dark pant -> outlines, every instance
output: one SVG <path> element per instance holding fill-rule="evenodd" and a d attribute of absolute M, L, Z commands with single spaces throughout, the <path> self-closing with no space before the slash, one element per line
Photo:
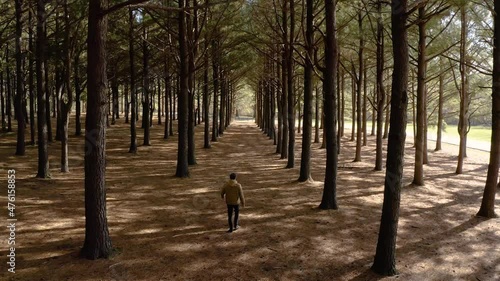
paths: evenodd
<path fill-rule="evenodd" d="M 229 229 L 232 230 L 238 226 L 239 209 L 239 205 L 229 205 L 228 203 L 227 207 L 228 213 L 228 219 Z M 233 209 L 235 214 L 234 221 L 234 226 L 232 222 L 232 221 Z"/>

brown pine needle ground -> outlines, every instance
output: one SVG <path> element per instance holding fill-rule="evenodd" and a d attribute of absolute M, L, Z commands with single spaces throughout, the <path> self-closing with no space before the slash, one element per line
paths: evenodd
<path fill-rule="evenodd" d="M 16 274 L 7 273 L 7 230 L 3 230 L 1 248 L 3 259 L 0 280 L 118 280 L 378 280 L 500 280 L 500 220 L 476 218 L 485 182 L 488 153 L 469 150 L 464 175 L 454 175 L 456 147 L 445 146 L 445 152 L 429 152 L 431 164 L 425 167 L 426 187 L 408 186 L 412 179 L 414 151 L 408 143 L 399 226 L 397 261 L 400 276 L 384 278 L 371 273 L 370 268 L 375 250 L 382 203 L 384 172 L 373 172 L 375 137 L 369 137 L 369 146 L 363 148 L 362 163 L 352 163 L 355 144 L 344 139 L 339 163 L 338 200 L 340 209 L 336 211 L 321 211 L 317 209 L 321 199 L 325 160 L 319 144 L 313 144 L 313 177 L 317 182 L 297 183 L 300 152 L 300 137 L 296 152 L 296 169 L 284 169 L 287 160 L 280 160 L 271 141 L 251 122 L 235 122 L 210 149 L 203 149 L 202 126 L 196 128 L 198 166 L 190 167 L 191 179 L 175 179 L 177 136 L 163 141 L 163 126 L 155 125 L 152 130 L 152 147 L 139 147 L 137 156 L 127 153 L 129 145 L 129 125 L 120 120 L 108 130 L 107 169 L 108 220 L 113 244 L 117 249 L 117 254 L 107 260 L 90 261 L 78 258 L 84 237 L 83 137 L 70 137 L 70 174 L 59 173 L 60 143 L 50 144 L 51 180 L 36 180 L 37 151 L 35 147 L 27 147 L 27 156 L 15 158 L 15 134 L 0 135 L 0 164 L 3 182 L 7 180 L 7 169 L 17 169 L 17 193 Z M 217 191 L 231 172 L 236 172 L 245 192 L 248 206 L 241 210 L 241 229 L 227 235 L 226 208 Z M 2 187 L 0 217 L 6 221 L 7 192 Z M 142 143 L 142 130 L 138 130 L 138 144 Z M 500 195 L 495 204 L 500 207 Z"/>

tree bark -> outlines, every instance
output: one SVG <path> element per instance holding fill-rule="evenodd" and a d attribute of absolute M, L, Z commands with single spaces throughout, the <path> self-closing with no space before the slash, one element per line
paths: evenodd
<path fill-rule="evenodd" d="M 69 172 L 68 143 L 68 135 L 69 121 L 73 100 L 73 96 L 71 84 L 71 54 L 70 47 L 71 49 L 70 35 L 71 31 L 70 18 L 67 0 L 64 0 L 64 20 L 65 24 L 64 37 L 64 52 L 63 50 L 64 58 L 64 66 L 62 75 L 66 96 L 66 100 L 61 96 L 60 102 L 62 128 L 61 129 L 61 172 L 65 173 Z"/>
<path fill-rule="evenodd" d="M 149 50 L 147 41 L 148 31 L 144 27 L 143 34 L 144 39 L 143 42 L 143 92 L 144 98 L 143 107 L 144 111 L 143 118 L 144 131 L 144 135 L 143 146 L 150 146 L 150 129 L 151 125 L 150 121 L 150 94 L 151 90 L 150 88 L 149 65 Z"/>
<path fill-rule="evenodd" d="M 311 159 L 312 126 L 312 111 L 313 89 L 313 64 L 312 60 L 314 56 L 314 28 L 313 24 L 314 16 L 314 7 L 313 0 L 306 0 L 306 58 L 304 72 L 304 108 L 303 112 L 304 118 L 302 141 L 302 148 L 300 172 L 298 181 L 301 182 L 312 180 L 310 163 Z M 331 73 L 335 75 L 332 79 L 336 77 L 336 73 Z M 333 126 L 335 126 L 334 122 Z"/>
<path fill-rule="evenodd" d="M 179 43 L 180 65 L 179 81 L 180 85 L 180 91 L 178 97 L 178 129 L 179 133 L 178 144 L 178 151 L 176 177 L 182 178 L 189 177 L 188 158 L 188 140 L 189 112 L 188 114 L 189 106 L 188 71 L 188 59 L 186 39 L 186 25 L 185 12 L 182 10 L 185 6 L 185 0 L 180 0 L 178 2 L 180 10 L 178 14 L 178 24 L 179 32 L 178 37 Z"/>
<path fill-rule="evenodd" d="M 288 107 L 288 130 L 289 134 L 288 145 L 288 155 L 286 168 L 294 168 L 295 164 L 295 154 L 294 156 L 295 147 L 295 100 L 293 82 L 293 70 L 294 66 L 293 55 L 293 48 L 295 32 L 295 15 L 294 0 L 289 0 L 290 14 L 290 26 L 289 40 L 288 44 L 289 46 L 287 58 L 287 71 Z"/>
<path fill-rule="evenodd" d="M 362 121 L 362 89 L 364 78 L 364 37 L 362 33 L 363 31 L 363 14 L 361 4 L 360 4 L 358 16 L 358 26 L 360 39 L 359 40 L 358 61 L 359 59 L 359 72 L 357 80 L 356 91 L 357 96 L 356 99 L 356 119 L 357 123 L 356 138 L 356 148 L 354 162 L 361 162 L 362 132 L 363 128 Z"/>
<path fill-rule="evenodd" d="M 326 165 L 324 186 L 322 200 L 319 206 L 320 209 L 338 209 L 336 195 L 337 164 L 338 160 L 337 146 L 337 140 L 335 130 L 336 108 L 335 92 L 336 88 L 335 80 L 337 68 L 338 58 L 337 40 L 335 32 L 336 26 L 336 14 L 335 10 L 336 0 L 325 0 L 325 15 L 326 27 L 325 50 L 325 70 L 323 74 L 324 78 L 323 84 L 324 88 L 324 107 L 325 117 L 324 132 L 326 135 Z"/>
<path fill-rule="evenodd" d="M 31 3 L 29 3 L 28 14 L 29 12 L 28 26 L 29 24 L 29 47 L 28 45 L 29 51 L 29 67 L 28 65 L 29 70 L 28 79 L 29 95 L 30 103 L 29 101 L 30 121 L 30 143 L 33 147 L 36 144 L 35 139 L 36 130 L 35 128 L 36 124 L 35 117 L 35 96 L 34 73 L 34 55 L 35 51 L 33 41 L 33 14 L 32 10 Z"/>
<path fill-rule="evenodd" d="M 460 53 L 460 75 L 461 79 L 460 92 L 460 108 L 458 128 L 459 138 L 460 136 L 459 148 L 458 161 L 456 170 L 456 174 L 463 174 L 463 163 L 466 156 L 466 145 L 468 130 L 469 101 L 468 84 L 468 70 L 466 54 L 468 50 L 467 38 L 468 34 L 466 10 L 466 3 L 460 8 L 461 18 L 461 30 Z"/>
<path fill-rule="evenodd" d="M 88 62 L 87 71 L 88 80 L 87 85 L 87 115 L 85 125 L 86 148 L 85 161 L 85 241 L 81 253 L 83 257 L 90 259 L 107 258 L 111 254 L 112 246 L 107 224 L 106 205 L 106 187 L 105 183 L 106 167 L 106 117 L 107 113 L 106 106 L 106 88 L 107 82 L 106 65 L 107 16 L 102 13 L 107 7 L 107 0 L 89 0 L 88 31 L 88 38 L 87 43 L 88 51 L 87 58 Z"/>
<path fill-rule="evenodd" d="M 24 62 L 21 46 L 22 48 L 23 13 L 22 9 L 23 4 L 23 0 L 15 0 L 16 20 L 16 41 L 15 45 L 16 51 L 16 85 L 15 106 L 18 110 L 15 110 L 17 122 L 18 122 L 17 135 L 17 142 L 15 155 L 25 155 L 25 136 L 26 120 L 23 113 L 23 102 L 25 98 L 24 76 L 23 67 L 23 60 Z"/>
<path fill-rule="evenodd" d="M 495 197 L 497 190 L 498 176 L 500 165 L 500 17 L 500 0 L 494 0 L 494 11 L 493 15 L 494 19 L 494 33 L 493 76 L 492 105 L 492 130 L 490 154 L 490 159 L 488 169 L 487 178 L 480 209 L 477 215 L 483 217 L 492 218 L 497 217 L 495 210 Z"/>
<path fill-rule="evenodd" d="M 131 107 L 131 117 L 130 124 L 131 140 L 130 144 L 129 153 L 137 153 L 137 138 L 136 134 L 137 110 L 137 96 L 135 82 L 136 77 L 135 70 L 135 65 L 134 58 L 135 54 L 134 45 L 134 22 L 135 20 L 133 10 L 129 8 L 129 32 L 128 36 L 129 44 L 129 53 L 130 73 Z"/>
<path fill-rule="evenodd" d="M 427 67 L 426 46 L 426 34 L 425 5 L 423 5 L 418 9 L 419 15 L 419 22 L 418 26 L 419 32 L 418 49 L 419 47 L 418 58 L 417 81 L 416 127 L 415 148 L 415 157 L 413 185 L 420 186 L 424 185 L 423 156 L 424 158 L 424 142 L 425 110 L 426 80 Z"/>
<path fill-rule="evenodd" d="M 404 152 L 406 136 L 408 91 L 407 92 L 409 59 L 406 22 L 407 24 L 407 0 L 392 0 L 392 27 L 393 53 L 394 61 L 399 62 L 394 65 L 392 87 L 391 110 L 391 123 L 388 144 L 388 150 L 383 203 L 382 214 L 376 252 L 373 265 L 372 270 L 383 275 L 393 275 L 397 274 L 395 253 L 400 204 L 401 191 L 404 161 Z"/>
<path fill-rule="evenodd" d="M 211 142 L 218 142 L 218 110 L 219 88 L 219 68 L 218 61 L 217 56 L 218 58 L 218 44 L 217 40 L 212 40 L 212 62 L 213 84 L 213 107 L 212 130 L 212 135 Z"/>
<path fill-rule="evenodd" d="M 375 171 L 381 171 L 383 167 L 383 147 L 382 149 L 383 141 L 383 127 L 384 115 L 385 99 L 386 97 L 385 92 L 385 88 L 383 83 L 384 71 L 385 60 L 384 55 L 384 31 L 382 15 L 382 2 L 381 0 L 377 2 L 377 52 L 376 50 L 377 58 L 377 111 L 376 109 L 377 115 L 376 120 L 377 124 L 376 143 L 376 156 Z"/>
<path fill-rule="evenodd" d="M 44 65 L 46 62 L 45 56 L 46 50 L 46 41 L 44 27 L 46 18 L 45 7 L 45 0 L 37 0 L 37 25 L 36 29 L 37 33 L 36 46 L 36 73 L 37 77 L 36 81 L 37 89 L 37 120 L 38 142 L 38 171 L 36 177 L 39 178 L 49 178 L 50 176 L 48 152 L 48 129 L 46 121 L 48 113 L 46 111 L 47 97 L 48 99 L 47 93 L 45 90 L 45 69 Z"/>

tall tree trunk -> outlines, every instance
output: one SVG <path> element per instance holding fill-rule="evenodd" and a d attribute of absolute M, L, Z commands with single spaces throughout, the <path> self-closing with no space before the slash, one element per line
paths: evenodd
<path fill-rule="evenodd" d="M 219 88 L 219 71 L 218 58 L 217 60 L 219 50 L 218 49 L 218 44 L 217 40 L 212 40 L 212 57 L 213 89 L 214 87 L 213 94 L 213 107 L 212 130 L 212 135 L 211 142 L 217 142 L 219 134 L 218 133 L 218 110 Z"/>
<path fill-rule="evenodd" d="M 226 82 L 225 71 L 220 66 L 219 71 L 219 78 L 221 86 L 220 91 L 220 100 L 219 121 L 219 129 L 218 131 L 219 135 L 223 135 L 225 127 L 226 104 L 226 97 L 227 93 Z"/>
<path fill-rule="evenodd" d="M 419 186 L 424 185 L 423 172 L 424 138 L 425 115 L 426 75 L 427 70 L 426 63 L 426 34 L 425 5 L 423 5 L 418 9 L 420 21 L 418 25 L 419 29 L 419 43 L 417 79 L 417 87 L 416 122 L 416 129 L 417 131 L 415 139 L 415 155 L 414 176 L 412 184 Z"/>
<path fill-rule="evenodd" d="M 336 87 L 335 80 L 338 60 L 337 40 L 335 32 L 336 24 L 335 0 L 325 0 L 325 15 L 326 27 L 325 50 L 325 70 L 323 74 L 324 78 L 324 106 L 325 118 L 324 131 L 326 135 L 326 165 L 324 186 L 322 200 L 319 206 L 320 209 L 337 209 L 336 190 L 337 168 L 338 155 L 337 150 L 337 139 L 335 133 L 336 105 L 335 95 Z"/>
<path fill-rule="evenodd" d="M 207 51 L 204 56 L 203 77 L 203 109 L 204 131 L 204 148 L 211 148 L 210 139 L 210 133 L 209 110 L 209 105 L 210 101 L 209 90 L 209 56 Z M 208 51 L 209 45 L 207 35 L 205 35 L 205 47 Z"/>
<path fill-rule="evenodd" d="M 364 36 L 362 35 L 363 29 L 363 15 L 361 3 L 359 7 L 358 20 L 358 26 L 360 39 L 359 40 L 358 61 L 359 59 L 359 71 L 356 88 L 357 92 L 356 103 L 356 117 L 357 122 L 356 139 L 356 148 L 354 162 L 361 162 L 362 132 L 363 128 L 362 119 L 362 97 L 362 90 L 364 79 Z"/>
<path fill-rule="evenodd" d="M 500 17 L 500 0 L 495 0 L 494 3 L 494 13 L 493 11 L 494 22 L 493 75 L 492 106 L 492 130 L 491 141 L 490 158 L 485 188 L 480 209 L 477 215 L 479 216 L 491 218 L 497 217 L 495 210 L 495 197 L 497 190 L 498 176 L 500 165 Z"/>
<path fill-rule="evenodd" d="M 111 79 L 111 99 L 110 103 L 111 107 L 111 116 L 112 114 L 111 120 L 111 124 L 114 125 L 116 124 L 116 119 L 118 107 L 117 108 L 118 99 L 118 95 L 119 89 L 117 73 L 116 69 L 112 71 L 114 75 Z"/>
<path fill-rule="evenodd" d="M 179 81 L 180 85 L 180 91 L 178 97 L 178 129 L 179 133 L 178 144 L 178 152 L 176 176 L 182 178 L 189 177 L 188 158 L 188 146 L 189 106 L 189 92 L 188 77 L 189 73 L 188 66 L 188 57 L 186 39 L 186 23 L 185 12 L 181 9 L 185 8 L 185 0 L 179 0 L 178 2 L 180 10 L 178 14 L 178 22 L 179 32 L 178 37 L 179 43 L 180 65 Z"/>
<path fill-rule="evenodd" d="M 287 21 L 288 17 L 287 6 L 288 1 L 283 1 L 282 18 L 283 37 L 282 39 L 283 43 L 282 56 L 281 75 L 282 97 L 281 95 L 282 117 L 283 122 L 282 135 L 282 139 L 281 152 L 280 159 L 288 159 L 288 140 L 289 136 L 288 117 L 288 84 L 287 80 L 288 74 L 288 59 L 287 59 L 290 46 L 289 47 L 288 40 L 288 25 Z"/>
<path fill-rule="evenodd" d="M 383 275 L 393 275 L 397 274 L 395 253 L 399 215 L 401 191 L 404 162 L 404 154 L 406 135 L 408 94 L 408 76 L 409 60 L 407 34 L 407 29 L 406 25 L 407 21 L 407 0 L 392 0 L 392 27 L 393 53 L 394 61 L 399 62 L 394 65 L 392 87 L 391 110 L 391 123 L 388 143 L 387 162 L 385 181 L 383 207 L 375 258 L 372 266 L 372 270 Z"/>
<path fill-rule="evenodd" d="M 129 97 L 129 84 L 125 82 L 124 89 L 124 102 L 123 107 L 125 118 L 125 123 L 128 124 L 129 124 L 129 114 L 130 110 Z"/>
<path fill-rule="evenodd" d="M 314 56 L 314 26 L 313 22 L 314 18 L 314 0 L 306 0 L 306 15 L 306 64 L 304 68 L 304 125 L 302 137 L 302 155 L 300 159 L 300 169 L 299 182 L 302 182 L 312 180 L 311 175 L 311 155 L 312 121 L 312 111 L 313 89 L 313 83 L 312 79 L 314 68 L 312 60 Z M 332 79 L 336 79 L 334 75 Z M 333 142 L 337 142 L 336 138 Z M 335 99 L 334 94 L 333 97 Z M 333 126 L 335 126 L 334 122 Z"/>
<path fill-rule="evenodd" d="M 6 90 L 7 98 L 6 100 L 7 104 L 6 108 L 7 110 L 7 132 L 12 132 L 12 85 L 10 69 L 10 65 L 8 61 L 9 56 L 9 47 L 7 44 L 6 49 L 6 55 L 7 61 L 6 76 L 7 92 Z"/>
<path fill-rule="evenodd" d="M 437 130 L 437 135 L 435 151 L 440 151 L 442 148 L 442 142 L 443 120 L 443 106 L 444 102 L 443 98 L 444 92 L 444 73 L 442 69 L 442 63 L 440 59 L 440 65 L 441 71 L 439 75 L 439 90 L 438 109 Z"/>
<path fill-rule="evenodd" d="M 312 60 L 314 53 L 314 28 L 313 24 L 314 16 L 314 7 L 313 0 L 306 0 L 306 58 L 304 70 L 304 122 L 302 140 L 302 148 L 300 172 L 298 181 L 301 182 L 312 180 L 311 175 L 311 169 L 310 165 L 311 153 L 312 129 L 312 111 L 313 89 L 313 83 L 312 79 L 314 68 Z M 335 76 L 327 79 L 333 79 L 337 76 Z M 335 91 L 335 87 L 331 90 Z M 337 73 L 331 73 L 335 75 Z M 333 95 L 332 94 L 334 100 L 334 93 Z M 333 126 L 335 126 L 334 122 Z"/>
<path fill-rule="evenodd" d="M 315 128 L 315 132 L 314 143 L 318 143 L 320 142 L 319 133 L 319 118 L 320 118 L 319 114 L 320 106 L 319 108 L 320 99 L 320 95 L 319 90 L 320 92 L 318 85 L 316 85 L 315 90 L 315 122 L 314 126 Z"/>
<path fill-rule="evenodd" d="M 162 106 L 162 92 L 163 94 L 161 87 L 161 79 L 157 79 L 157 103 L 158 107 L 157 114 L 157 119 L 158 125 L 162 125 L 162 111 L 163 113 Z"/>
<path fill-rule="evenodd" d="M 45 69 L 44 65 L 46 62 L 45 56 L 46 50 L 46 41 L 44 27 L 46 18 L 45 7 L 45 0 L 37 0 L 37 25 L 36 29 L 37 33 L 36 40 L 36 73 L 37 77 L 36 81 L 37 87 L 37 120 L 38 142 L 38 171 L 36 177 L 39 178 L 49 178 L 50 176 L 48 152 L 48 130 L 46 120 L 46 116 L 51 112 L 46 112 L 47 97 L 47 93 L 45 90 Z"/>
<path fill-rule="evenodd" d="M 64 87 L 66 94 L 66 99 L 62 98 L 59 101 L 61 109 L 61 120 L 62 124 L 61 133 L 61 172 L 65 173 L 69 172 L 68 145 L 68 135 L 69 121 L 71 109 L 73 101 L 72 89 L 71 84 L 71 53 L 70 49 L 71 47 L 70 36 L 71 32 L 70 17 L 68 9 L 68 0 L 64 0 L 64 20 L 65 24 L 64 33 L 64 52 L 63 50 L 64 58 L 63 79 Z"/>
<path fill-rule="evenodd" d="M 51 107 L 50 106 L 50 97 L 53 96 L 50 90 L 49 77 L 49 67 L 48 60 L 46 55 L 44 55 L 44 60 L 45 60 L 43 64 L 44 70 L 44 78 L 40 78 L 46 80 L 43 84 L 46 97 L 46 105 L 45 103 L 46 109 L 45 108 L 46 116 L 46 121 L 48 136 L 48 141 L 49 143 L 53 142 L 51 115 L 50 112 Z M 47 38 L 47 24 L 45 21 L 44 26 L 44 31 L 45 33 L 44 38 Z M 44 39 L 45 41 L 45 45 L 46 43 L 46 39 Z M 37 79 L 38 81 L 38 76 Z"/>
<path fill-rule="evenodd" d="M 23 67 L 23 56 L 21 47 L 22 45 L 23 13 L 23 0 L 15 0 L 16 28 L 16 41 L 15 45 L 16 51 L 16 93 L 15 97 L 16 117 L 18 123 L 17 134 L 17 142 L 15 155 L 21 155 L 21 156 L 25 154 L 25 136 L 26 120 L 23 113 L 23 103 L 25 96 L 24 78 Z"/>
<path fill-rule="evenodd" d="M 295 154 L 294 156 L 295 147 L 295 100 L 293 82 L 294 67 L 293 54 L 293 48 L 295 33 L 295 13 L 294 0 L 289 0 L 290 14 L 290 21 L 289 44 L 287 60 L 287 69 L 288 105 L 288 125 L 289 137 L 287 165 L 286 168 L 294 168 L 295 164 Z"/>
<path fill-rule="evenodd" d="M 77 136 L 81 136 L 81 88 L 79 74 L 79 69 L 78 71 L 80 60 L 80 52 L 77 52 L 75 56 L 74 65 L 74 74 L 75 92 L 76 98 L 75 96 L 76 105 L 75 122 L 76 130 L 75 135 Z"/>
<path fill-rule="evenodd" d="M 7 129 L 6 130 L 5 105 L 6 100 L 5 102 L 4 88 L 3 71 L 0 70 L 0 93 L 1 111 L 1 121 L 2 131 L 6 131 Z"/>
<path fill-rule="evenodd" d="M 151 125 L 150 120 L 150 94 L 151 90 L 150 88 L 149 65 L 149 50 L 147 41 L 148 31 L 144 27 L 143 34 L 144 39 L 143 42 L 143 93 L 144 97 L 143 108 L 144 112 L 143 116 L 144 132 L 144 136 L 143 145 L 148 146 L 150 145 L 150 129 Z"/>
<path fill-rule="evenodd" d="M 172 77 L 169 71 L 170 62 L 168 54 L 165 59 L 165 63 L 164 67 L 165 75 L 164 81 L 165 85 L 165 91 L 164 96 L 165 94 L 164 113 L 165 117 L 164 132 L 164 139 L 168 139 L 170 135 L 170 120 L 171 122 L 169 115 L 169 98 L 172 86 L 171 83 L 171 79 Z"/>
<path fill-rule="evenodd" d="M 383 141 L 383 127 L 384 115 L 385 99 L 386 97 L 385 92 L 385 88 L 383 83 L 384 71 L 385 60 L 384 55 L 384 49 L 385 45 L 384 38 L 384 29 L 382 15 L 382 0 L 377 1 L 377 67 L 376 65 L 377 71 L 377 119 L 376 148 L 376 156 L 375 171 L 381 171 L 383 167 L 383 147 L 382 149 Z"/>
<path fill-rule="evenodd" d="M 341 122 L 340 138 L 344 136 L 345 128 L 345 76 L 343 70 L 341 73 L 341 119 L 338 121 Z M 338 65 L 340 62 L 340 57 L 339 55 L 339 60 Z M 338 51 L 340 55 L 340 47 Z M 338 144 L 340 147 L 340 142 Z"/>
<path fill-rule="evenodd" d="M 35 139 L 36 130 L 35 127 L 36 126 L 35 121 L 35 96 L 34 73 L 34 55 L 35 51 L 33 41 L 33 14 L 31 2 L 28 5 L 28 9 L 29 17 L 28 21 L 29 29 L 29 56 L 28 54 L 29 60 L 29 64 L 28 69 L 29 67 L 28 79 L 29 95 L 30 103 L 29 101 L 30 121 L 30 143 L 33 147 L 36 144 Z"/>
<path fill-rule="evenodd" d="M 196 120 L 195 105 L 196 71 L 196 62 L 198 38 L 198 17 L 197 0 L 193 0 L 193 12 L 187 14 L 186 23 L 187 21 L 187 39 L 191 42 L 188 45 L 188 92 L 189 93 L 188 98 L 189 107 L 188 122 L 188 165 L 197 165 L 195 150 L 195 130 Z M 189 0 L 186 1 L 186 6 L 189 6 Z"/>
<path fill-rule="evenodd" d="M 385 121 L 384 128 L 383 139 L 387 139 L 388 137 L 390 120 L 391 114 L 390 115 L 391 110 L 391 106 L 390 106 L 392 102 L 391 97 L 390 95 L 386 95 L 386 99 L 385 116 Z M 389 94 L 388 92 L 387 94 Z"/>
<path fill-rule="evenodd" d="M 134 14 L 132 9 L 129 9 L 129 32 L 128 37 L 129 43 L 129 52 L 130 74 L 130 79 L 131 101 L 131 113 L 130 128 L 131 140 L 130 144 L 129 153 L 137 153 L 137 135 L 136 131 L 137 113 L 137 96 L 135 83 L 136 81 L 135 65 L 134 58 L 135 54 L 134 47 L 134 23 L 135 19 Z"/>
<path fill-rule="evenodd" d="M 469 101 L 468 84 L 468 70 L 466 54 L 468 50 L 468 46 L 467 41 L 468 34 L 466 10 L 466 3 L 461 8 L 460 12 L 461 14 L 461 30 L 460 53 L 460 75 L 461 79 L 460 92 L 460 110 L 459 117 L 458 132 L 460 137 L 459 148 L 458 161 L 456 170 L 456 174 L 463 174 L 463 163 L 466 156 L 466 145 L 468 130 Z"/>
<path fill-rule="evenodd" d="M 356 115 L 357 117 L 356 110 L 356 99 L 357 101 L 356 94 L 356 82 L 354 76 L 352 76 L 351 83 L 351 103 L 352 115 L 351 113 L 352 118 L 351 125 L 351 136 L 350 141 L 354 141 L 355 140 L 356 128 Z M 355 71 L 354 68 L 353 71 Z"/>
<path fill-rule="evenodd" d="M 283 92 L 282 94 L 283 89 L 281 81 L 281 76 L 282 68 L 279 62 L 280 56 L 280 48 L 275 48 L 273 55 L 276 62 L 276 76 L 274 80 L 275 84 L 274 83 L 276 95 L 276 106 L 278 114 L 277 142 L 276 147 L 276 153 L 281 155 L 282 151 L 283 143 L 283 121 L 284 123 L 283 114 L 283 109 L 282 102 Z"/>
<path fill-rule="evenodd" d="M 102 14 L 107 5 L 108 0 L 89 0 L 87 55 L 87 75 L 88 79 L 87 86 L 87 112 L 85 126 L 85 135 L 87 147 L 85 157 L 85 215 L 86 219 L 85 230 L 85 241 L 81 253 L 87 259 L 107 258 L 111 254 L 112 246 L 107 224 L 106 205 L 106 187 L 105 182 L 106 176 L 106 117 L 107 113 L 106 106 L 106 87 L 107 83 L 106 70 L 107 65 L 106 60 L 107 16 Z"/>
<path fill-rule="evenodd" d="M 363 97 L 362 114 L 363 112 L 362 124 L 363 130 L 362 128 L 363 133 L 363 137 L 362 146 L 367 146 L 367 96 L 367 81 L 368 83 L 367 74 L 367 67 L 365 66 L 363 70 L 364 71 L 363 90 Z M 366 65 L 366 61 L 364 64 Z"/>

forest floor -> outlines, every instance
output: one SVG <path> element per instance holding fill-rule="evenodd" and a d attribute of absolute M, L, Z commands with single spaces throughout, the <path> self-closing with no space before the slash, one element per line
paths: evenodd
<path fill-rule="evenodd" d="M 300 165 L 300 138 L 297 139 L 296 169 L 284 169 L 287 160 L 280 160 L 273 143 L 250 121 L 234 122 L 211 149 L 203 149 L 202 125 L 196 128 L 197 166 L 190 166 L 191 178 L 175 179 L 177 135 L 163 141 L 163 127 L 156 125 L 152 128 L 152 146 L 140 146 L 137 155 L 129 155 L 129 126 L 121 119 L 108 130 L 107 161 L 107 204 L 109 228 L 116 254 L 106 260 L 89 261 L 78 257 L 84 238 L 83 137 L 70 137 L 70 174 L 59 173 L 59 143 L 50 144 L 51 180 L 36 179 L 37 149 L 29 146 L 25 157 L 14 157 L 15 134 L 0 135 L 0 168 L 2 181 L 6 183 L 7 169 L 16 169 L 17 182 L 16 197 L 16 274 L 8 273 L 6 261 L 8 229 L 1 231 L 1 259 L 0 280 L 73 280 L 77 281 L 92 280 L 315 280 L 468 280 L 491 281 L 500 280 L 500 219 L 475 218 L 481 202 L 488 160 L 488 153 L 469 149 L 463 176 L 454 174 L 456 163 L 456 147 L 446 145 L 441 152 L 429 151 L 430 164 L 424 167 L 426 184 L 423 188 L 411 186 L 414 150 L 409 142 L 407 148 L 397 246 L 397 267 L 401 274 L 393 277 L 381 277 L 370 271 L 376 246 L 383 194 L 384 172 L 373 172 L 375 138 L 370 136 L 364 149 L 362 162 L 352 163 L 355 144 L 344 138 L 339 162 L 338 191 L 339 210 L 323 211 L 318 209 L 322 193 L 326 152 L 313 143 L 312 174 L 314 182 L 300 183 L 296 182 Z M 230 172 L 236 172 L 245 192 L 248 204 L 241 212 L 241 229 L 227 234 L 226 207 L 218 192 Z M 0 217 L 7 221 L 7 191 L 2 188 Z M 500 207 L 500 193 L 495 204 Z"/>

